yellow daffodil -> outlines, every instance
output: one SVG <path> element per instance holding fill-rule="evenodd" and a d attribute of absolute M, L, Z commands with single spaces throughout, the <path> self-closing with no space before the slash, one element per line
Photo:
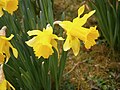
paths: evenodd
<path fill-rule="evenodd" d="M 11 48 L 15 57 L 17 58 L 18 57 L 18 53 L 16 49 L 13 47 L 9 41 L 10 40 L 15 36 L 13 35 L 9 36 L 11 37 L 6 38 L 5 35 L 5 28 L 7 27 L 3 27 L 0 31 L 0 43 L 1 41 L 0 50 L 0 64 L 2 64 L 3 63 L 5 58 L 6 58 L 6 63 L 10 57 L 10 54 L 9 49 Z"/>
<path fill-rule="evenodd" d="M 0 68 L 0 90 L 12 90 L 9 88 L 13 88 L 11 89 L 14 90 L 16 89 L 5 79 L 3 71 L 3 67 L 2 66 L 4 65 L 1 65 Z"/>
<path fill-rule="evenodd" d="M 53 49 L 51 48 L 53 47 L 58 51 L 57 47 L 57 43 L 55 39 L 62 40 L 64 39 L 61 37 L 57 37 L 54 33 L 53 35 L 53 30 L 51 26 L 50 26 L 45 29 L 43 29 L 43 32 L 39 30 L 27 31 L 29 32 L 27 32 L 29 36 L 37 35 L 33 37 L 33 38 L 28 41 L 26 41 L 26 44 L 31 47 L 33 47 L 34 52 L 37 57 L 40 58 L 41 56 L 45 58 L 47 58 L 54 53 Z"/>
<path fill-rule="evenodd" d="M 12 15 L 14 11 L 16 11 L 18 9 L 18 0 L 0 0 L 0 17 L 3 15 L 3 10 L 7 11 L 9 13 Z M 2 9 L 4 9 L 2 10 Z"/>
<path fill-rule="evenodd" d="M 70 49 L 71 47 L 75 56 L 78 55 L 80 48 L 80 41 L 78 40 L 82 40 L 84 43 L 86 48 L 88 49 L 92 46 L 96 44 L 95 39 L 97 39 L 99 36 L 98 30 L 96 30 L 96 25 L 95 27 L 85 28 L 83 26 L 87 21 L 87 19 L 95 13 L 95 10 L 91 11 L 87 14 L 86 13 L 83 17 L 79 17 L 83 14 L 85 7 L 84 5 L 78 9 L 78 17 L 74 18 L 76 19 L 73 19 L 72 23 L 71 21 L 63 21 L 58 24 L 66 31 L 67 37 L 65 42 L 63 46 L 64 51 L 66 51 Z"/>

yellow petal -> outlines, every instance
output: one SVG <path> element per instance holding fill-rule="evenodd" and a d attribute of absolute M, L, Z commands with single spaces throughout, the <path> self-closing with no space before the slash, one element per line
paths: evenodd
<path fill-rule="evenodd" d="M 7 81 L 5 79 L 1 82 L 3 83 L 0 83 L 0 90 L 7 90 Z"/>
<path fill-rule="evenodd" d="M 36 37 L 34 37 L 28 41 L 25 42 L 28 46 L 33 47 L 35 43 L 36 39 L 35 41 Z"/>
<path fill-rule="evenodd" d="M 4 14 L 2 10 L 2 8 L 3 8 L 5 3 L 1 1 L 0 2 L 0 17 Z"/>
<path fill-rule="evenodd" d="M 65 40 L 61 37 L 57 37 L 59 38 L 54 38 L 60 40 Z"/>
<path fill-rule="evenodd" d="M 10 85 L 8 86 L 12 88 L 12 90 L 16 90 L 15 89 L 7 80 L 7 84 Z"/>
<path fill-rule="evenodd" d="M 92 16 L 95 12 L 95 10 L 92 11 L 91 11 L 87 14 L 85 14 L 81 19 L 80 17 L 81 25 L 82 26 L 86 23 L 88 18 Z"/>
<path fill-rule="evenodd" d="M 41 57 L 41 53 L 39 52 L 41 45 L 42 44 L 36 44 L 36 46 L 35 44 L 33 48 L 35 56 L 39 57 L 40 58 Z"/>
<path fill-rule="evenodd" d="M 6 90 L 11 87 L 11 86 L 12 90 L 15 90 L 15 88 L 8 81 L 4 79 L 4 80 L 2 81 L 2 83 L 0 83 L 0 90 Z M 8 84 L 8 85 L 7 84 Z M 8 86 L 8 87 L 7 86 Z"/>
<path fill-rule="evenodd" d="M 17 10 L 18 8 L 18 0 L 1 0 L 5 2 L 5 7 L 3 9 L 7 11 L 8 13 L 13 14 L 13 12 Z"/>
<path fill-rule="evenodd" d="M 0 53 L 0 64 L 3 64 L 5 56 L 4 55 Z"/>
<path fill-rule="evenodd" d="M 7 46 L 3 47 L 3 52 L 6 56 L 6 62 L 4 63 L 7 63 L 10 57 L 9 46 L 10 48 L 9 43 L 10 42 L 5 43 L 5 45 Z"/>
<path fill-rule="evenodd" d="M 82 19 L 87 19 L 93 15 L 96 11 L 97 10 L 93 10 L 91 11 L 87 14 L 86 14 L 80 19 L 84 18 Z"/>
<path fill-rule="evenodd" d="M 1 18 L 3 14 L 4 14 L 2 10 L 2 7 L 0 5 L 0 16 Z"/>
<path fill-rule="evenodd" d="M 34 31 L 29 31 L 27 32 L 29 36 L 37 35 L 41 34 L 41 31 L 39 30 L 32 30 Z"/>
<path fill-rule="evenodd" d="M 77 56 L 79 52 L 80 48 L 80 43 L 79 39 L 74 37 L 73 39 L 72 37 L 71 44 L 71 45 L 74 55 Z"/>
<path fill-rule="evenodd" d="M 33 47 L 38 44 L 39 44 L 41 40 L 40 39 L 44 37 L 34 36 L 36 37 L 34 37 L 28 41 L 25 42 L 28 46 Z"/>
<path fill-rule="evenodd" d="M 65 40 L 61 37 L 56 36 L 58 35 L 53 35 L 52 34 L 51 39 L 63 40 Z"/>
<path fill-rule="evenodd" d="M 0 37 L 0 43 L 1 41 L 0 48 L 0 53 L 3 53 L 3 47 L 5 46 L 5 42 L 7 42 Z"/>
<path fill-rule="evenodd" d="M 75 37 L 79 38 L 80 40 L 85 41 L 87 36 L 89 32 L 89 29 L 83 27 L 79 27 L 78 26 L 74 27 L 74 29 L 70 31 L 70 34 Z"/>
<path fill-rule="evenodd" d="M 16 48 L 12 48 L 13 54 L 17 59 L 18 56 L 18 52 Z"/>
<path fill-rule="evenodd" d="M 11 48 L 13 52 L 13 54 L 17 59 L 18 55 L 18 52 L 16 48 L 14 48 L 9 42 L 9 45 Z"/>
<path fill-rule="evenodd" d="M 66 31 L 69 32 L 73 27 L 73 23 L 69 21 L 63 21 L 58 24 Z"/>
<path fill-rule="evenodd" d="M 43 29 L 43 33 L 46 32 L 44 33 L 52 34 L 53 32 L 53 28 L 50 26 L 45 29 Z"/>
<path fill-rule="evenodd" d="M 77 17 L 78 18 L 73 19 L 73 22 L 75 26 L 83 26 L 87 21 L 87 19 L 95 13 L 95 10 L 91 11 L 87 14 L 86 14 L 82 17 L 81 18 Z"/>
<path fill-rule="evenodd" d="M 57 42 L 55 40 L 51 40 L 51 44 L 56 50 L 58 53 Z"/>
<path fill-rule="evenodd" d="M 58 54 L 58 59 L 60 55 L 59 54 L 59 53 L 56 40 L 51 40 L 51 44 L 56 50 Z"/>
<path fill-rule="evenodd" d="M 85 9 L 85 5 L 81 6 L 78 10 L 78 17 L 80 17 L 81 13 L 82 15 Z"/>
<path fill-rule="evenodd" d="M 64 51 L 66 51 L 70 49 L 71 47 L 71 43 L 70 45 L 71 41 L 71 36 L 69 35 L 68 34 L 65 42 L 63 46 Z"/>
<path fill-rule="evenodd" d="M 14 36 L 12 33 L 11 36 L 7 38 L 3 36 L 1 36 L 2 39 L 7 40 L 11 40 Z"/>

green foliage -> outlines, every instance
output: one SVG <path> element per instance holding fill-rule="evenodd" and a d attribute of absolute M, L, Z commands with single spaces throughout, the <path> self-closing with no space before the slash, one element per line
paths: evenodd
<path fill-rule="evenodd" d="M 10 36 L 10 34 L 14 34 L 14 38 L 11 41 L 12 45 L 18 50 L 19 56 L 17 59 L 11 54 L 11 58 L 10 58 L 8 63 L 6 64 L 4 64 L 4 71 L 6 79 L 16 88 L 16 90 L 58 90 L 59 88 L 60 81 L 65 65 L 66 60 L 67 52 L 62 51 L 61 57 L 58 60 L 57 52 L 54 50 L 55 53 L 51 56 L 50 57 L 48 60 L 41 58 L 38 60 L 35 56 L 32 49 L 25 44 L 25 41 L 30 39 L 31 38 L 27 35 L 27 31 L 29 30 L 33 30 L 38 29 L 42 30 L 43 27 L 44 29 L 49 22 L 53 27 L 53 22 L 54 18 L 53 17 L 52 4 L 51 0 L 19 0 L 19 8 L 18 12 L 11 16 L 11 15 L 4 11 L 5 13 L 0 20 L 0 27 L 5 26 L 3 25 L 7 26 L 8 30 L 5 32 L 7 32 L 7 36 Z"/>
<path fill-rule="evenodd" d="M 120 20 L 120 2 L 117 0 L 89 0 L 89 4 L 93 7 L 92 8 L 96 10 L 96 18 L 98 22 L 98 24 L 103 35 L 110 46 L 112 50 L 120 50 L 120 24 L 119 26 Z"/>

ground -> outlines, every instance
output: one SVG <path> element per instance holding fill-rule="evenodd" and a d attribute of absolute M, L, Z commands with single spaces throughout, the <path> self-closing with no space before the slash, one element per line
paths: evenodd
<path fill-rule="evenodd" d="M 79 54 L 79 55 L 75 57 L 72 52 L 68 53 L 68 57 L 65 70 L 63 75 L 63 79 L 61 83 L 61 90 L 120 90 L 120 62 L 119 53 L 117 53 L 115 52 L 114 54 L 105 41 L 104 38 L 99 38 L 99 40 L 97 40 L 97 45 L 93 46 L 90 50 L 86 50 L 83 45 Z M 82 2 L 79 0 L 54 0 L 54 9 L 55 15 L 56 20 L 60 19 L 63 12 L 65 13 L 65 18 L 63 19 L 70 20 L 71 20 L 77 16 L 77 10 L 84 2 L 80 3 Z M 87 24 L 84 26 L 88 27 L 91 25 L 97 24 L 96 23 L 95 18 L 93 17 L 89 19 Z M 89 9 L 88 7 L 87 9 Z"/>

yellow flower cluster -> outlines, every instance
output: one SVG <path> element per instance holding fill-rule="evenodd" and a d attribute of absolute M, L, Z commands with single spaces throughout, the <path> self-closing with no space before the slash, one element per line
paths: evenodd
<path fill-rule="evenodd" d="M 85 14 L 82 18 L 81 16 L 83 13 L 85 9 L 85 7 L 84 5 L 78 9 L 78 15 L 72 22 L 70 21 L 61 21 L 58 23 L 66 32 L 67 37 L 63 46 L 64 51 L 67 51 L 72 48 L 73 52 L 75 56 L 78 55 L 80 48 L 80 40 L 84 42 L 86 48 L 88 49 L 92 46 L 96 44 L 95 40 L 99 37 L 99 34 L 97 29 L 96 31 L 96 26 L 94 27 L 86 28 L 82 26 L 87 22 L 87 19 L 92 16 L 95 12 L 95 10 L 91 11 L 87 14 Z M 65 40 L 61 37 L 56 36 L 58 35 L 53 34 L 53 28 L 50 26 L 49 26 L 45 29 L 44 27 L 43 31 L 37 30 L 29 31 L 27 32 L 29 36 L 34 36 L 33 38 L 28 41 L 26 41 L 26 44 L 31 47 L 32 47 L 36 56 L 36 57 L 40 58 L 41 56 L 46 59 L 50 57 L 49 56 L 53 54 L 54 52 L 53 48 L 55 48 L 58 53 L 57 42 L 56 40 Z M 3 64 L 5 59 L 6 59 L 6 63 L 5 61 L 6 64 L 9 58 L 10 58 L 10 54 L 9 49 L 11 48 L 13 52 L 13 54 L 16 58 L 18 57 L 18 53 L 16 49 L 12 46 L 10 42 L 9 42 L 14 36 L 12 33 L 11 36 L 7 38 L 6 35 L 5 31 L 5 27 L 3 27 L 0 31 L 0 43 L 1 41 L 0 50 L 0 64 Z M 17 10 L 18 6 L 18 0 L 0 0 L 0 17 L 4 14 L 3 11 L 4 10 L 11 14 L 13 14 L 14 11 Z M 1 81 L 0 82 L 0 90 L 3 88 L 2 90 L 6 90 L 7 86 L 8 85 L 14 89 L 14 88 L 5 78 Z"/>
<path fill-rule="evenodd" d="M 18 0 L 0 0 L 0 17 L 4 14 L 3 11 L 4 10 L 11 14 L 13 14 L 14 11 L 18 9 Z M 3 9 L 3 10 L 2 11 L 2 9 Z"/>
<path fill-rule="evenodd" d="M 59 22 L 58 20 L 57 24 L 58 24 L 66 31 L 67 37 L 65 42 L 63 46 L 64 51 L 66 51 L 70 49 L 71 47 L 75 56 L 78 55 L 80 48 L 80 41 L 81 39 L 84 43 L 86 48 L 88 49 L 92 46 L 96 44 L 95 39 L 97 39 L 99 36 L 98 30 L 96 30 L 96 26 L 94 27 L 86 28 L 82 26 L 87 22 L 87 19 L 95 13 L 95 10 L 92 11 L 87 14 L 86 13 L 83 17 L 79 17 L 83 14 L 85 7 L 84 5 L 78 9 L 78 17 L 74 18 L 72 22 L 70 21 L 61 21 Z M 60 37 L 55 36 L 57 35 L 52 34 L 53 32 L 53 30 L 51 26 L 46 29 L 46 31 L 44 28 L 43 32 L 39 30 L 35 30 L 31 31 L 28 32 L 29 36 L 35 35 L 37 35 L 25 43 L 29 46 L 33 48 L 35 52 L 35 54 L 39 59 L 42 55 L 45 58 L 47 58 L 54 53 L 53 49 L 51 48 L 54 47 L 57 51 L 57 42 L 53 39 L 64 40 Z"/>

